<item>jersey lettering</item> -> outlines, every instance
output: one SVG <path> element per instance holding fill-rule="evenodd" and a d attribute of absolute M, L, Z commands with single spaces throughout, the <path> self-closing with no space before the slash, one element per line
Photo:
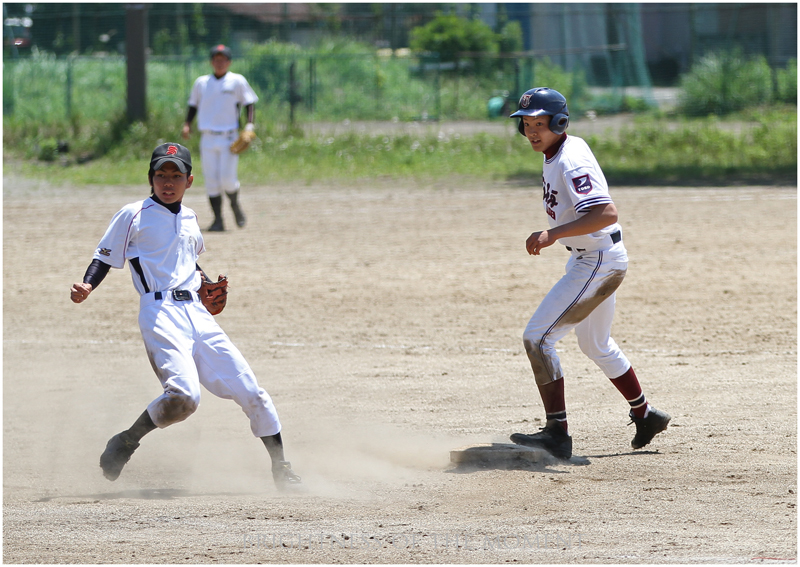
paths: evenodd
<path fill-rule="evenodd" d="M 545 181 L 543 176 L 543 199 L 545 206 L 546 213 L 554 220 L 556 219 L 556 214 L 552 209 L 558 205 L 557 197 L 558 192 L 551 189 L 550 184 Z"/>
<path fill-rule="evenodd" d="M 557 198 L 558 192 L 554 190 L 551 190 L 550 184 L 545 182 L 543 177 L 543 200 L 546 205 L 550 207 L 556 207 L 558 204 Z"/>

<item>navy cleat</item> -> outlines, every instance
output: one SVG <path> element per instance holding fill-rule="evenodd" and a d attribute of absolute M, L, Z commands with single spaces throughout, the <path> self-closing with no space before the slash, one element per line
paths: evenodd
<path fill-rule="evenodd" d="M 515 433 L 510 436 L 511 441 L 516 444 L 536 448 L 541 448 L 546 450 L 559 459 L 568 460 L 572 457 L 572 438 L 557 421 L 550 424 L 548 424 L 537 433 L 533 434 L 529 434 Z"/>
<path fill-rule="evenodd" d="M 636 428 L 636 433 L 630 444 L 634 450 L 642 448 L 651 442 L 655 435 L 665 430 L 672 417 L 666 413 L 651 407 L 650 408 L 645 418 L 636 418 L 631 411 L 630 415 L 631 423 L 635 424 Z"/>

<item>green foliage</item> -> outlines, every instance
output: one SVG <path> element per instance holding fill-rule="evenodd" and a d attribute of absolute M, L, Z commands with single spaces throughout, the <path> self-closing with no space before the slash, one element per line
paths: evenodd
<path fill-rule="evenodd" d="M 797 73 L 797 59 L 791 59 L 785 69 L 778 69 L 776 72 L 776 78 L 777 86 L 776 99 L 781 102 L 791 103 L 796 104 L 797 98 L 797 88 L 798 84 Z"/>
<path fill-rule="evenodd" d="M 580 105 L 580 99 L 587 96 L 588 88 L 584 72 L 578 71 L 571 74 L 558 65 L 551 62 L 549 58 L 545 57 L 541 61 L 537 60 L 534 72 L 534 86 L 546 86 L 556 90 L 565 96 L 571 109 Z"/>
<path fill-rule="evenodd" d="M 40 161 L 49 162 L 55 161 L 58 156 L 58 141 L 54 138 L 50 137 L 40 142 L 37 149 L 37 157 Z"/>
<path fill-rule="evenodd" d="M 272 155 L 263 155 L 266 166 L 252 164 L 252 157 L 243 156 L 243 175 L 250 161 L 255 183 L 261 177 L 277 180 L 319 176 L 318 167 L 305 171 L 296 160 L 324 159 L 319 163 L 335 177 L 376 175 L 375 171 L 389 171 L 396 175 L 411 174 L 415 167 L 432 176 L 469 172 L 476 175 L 503 176 L 532 162 L 516 139 L 504 141 L 453 136 L 447 143 L 414 137 L 388 136 L 392 151 L 372 140 L 368 126 L 357 135 L 333 136 L 334 142 L 323 146 L 302 136 L 306 123 L 354 120 L 486 120 L 488 100 L 507 90 L 547 85 L 567 96 L 573 123 L 591 109 L 597 114 L 646 110 L 644 101 L 621 93 L 592 95 L 582 72 L 568 73 L 547 58 L 491 59 L 485 74 L 443 73 L 438 66 L 417 58 L 377 53 L 372 46 L 329 38 L 310 48 L 278 42 L 246 45 L 230 69 L 246 76 L 259 94 L 256 118 L 259 141 L 249 156 L 259 156 L 259 147 L 281 156 L 280 169 L 274 170 Z M 104 155 L 122 163 L 147 157 L 158 141 L 178 141 L 189 92 L 196 77 L 211 72 L 208 57 L 150 57 L 147 64 L 148 121 L 129 125 L 125 116 L 125 66 L 123 57 L 59 58 L 40 52 L 28 59 L 8 60 L 4 66 L 4 145 L 7 156 L 72 165 L 94 160 L 108 168 Z M 608 154 L 612 174 L 672 175 L 714 166 L 698 163 L 691 153 L 682 167 L 678 158 L 689 150 L 672 139 L 654 138 L 658 152 L 644 155 L 641 149 L 620 147 Z M 779 157 L 779 168 L 795 162 L 796 140 L 785 142 L 752 137 L 746 142 L 734 142 L 716 134 L 712 123 L 705 130 L 695 124 L 684 134 L 697 147 L 701 143 L 749 156 L 768 148 Z M 725 64 L 728 73 L 739 73 L 729 90 L 751 88 L 740 81 L 777 85 L 775 97 L 796 102 L 796 60 L 773 75 L 765 74 L 763 60 L 732 59 Z M 796 107 L 778 109 L 762 128 L 787 138 L 791 137 L 781 129 L 796 127 Z M 303 98 L 295 108 L 294 124 L 289 124 L 288 68 L 295 63 L 296 92 Z M 727 157 L 717 162 L 736 171 L 758 167 L 753 160 Z M 766 100 L 748 90 L 747 106 Z M 646 124 L 630 140 L 636 140 L 656 127 Z M 186 143 L 196 154 L 199 136 L 195 135 Z M 659 170 L 661 151 L 672 172 Z M 67 171 L 95 172 L 88 163 Z M 51 151 L 55 147 L 69 147 L 68 154 Z M 517 92 L 508 101 L 515 110 Z M 513 84 L 510 77 L 529 84 Z"/>
<path fill-rule="evenodd" d="M 533 153 L 528 143 L 515 132 L 501 135 L 480 134 L 462 135 L 434 131 L 419 135 L 404 133 L 391 134 L 357 133 L 305 136 L 298 130 L 276 137 L 260 133 L 251 150 L 241 156 L 239 173 L 242 182 L 252 187 L 301 182 L 316 183 L 331 180 L 343 181 L 387 177 L 427 180 L 464 176 L 487 179 L 516 179 L 535 187 L 541 173 L 542 156 Z M 728 184 L 738 182 L 767 182 L 796 183 L 797 157 L 797 111 L 792 108 L 774 110 L 759 117 L 756 124 L 740 130 L 714 118 L 674 121 L 638 118 L 618 135 L 590 136 L 586 138 L 611 184 Z M 40 176 L 75 184 L 137 184 L 143 182 L 150 153 L 155 145 L 166 141 L 159 124 L 136 123 L 127 130 L 121 143 L 107 157 L 86 164 L 67 167 L 41 162 L 29 162 L 20 170 L 27 175 Z M 196 186 L 203 186 L 202 167 L 195 170 Z M 188 145 L 197 157 L 197 141 L 194 137 Z"/>
<path fill-rule="evenodd" d="M 440 15 L 423 26 L 412 29 L 410 33 L 410 46 L 414 51 L 439 53 L 441 61 L 454 62 L 459 52 L 467 52 L 496 53 L 498 48 L 498 40 L 491 28 L 479 20 L 472 20 L 459 17 L 455 15 Z"/>
<path fill-rule="evenodd" d="M 248 79 L 256 90 L 265 98 L 287 95 L 285 88 L 289 72 L 289 68 L 293 60 L 301 55 L 304 51 L 298 45 L 273 41 L 261 44 L 248 46 L 245 57 L 248 62 Z"/>
<path fill-rule="evenodd" d="M 703 184 L 710 181 L 728 183 L 732 180 L 765 181 L 776 178 L 788 183 L 796 175 L 797 161 L 797 117 L 796 108 L 758 116 L 756 125 L 740 130 L 727 127 L 714 117 L 697 120 L 684 120 L 676 123 L 640 117 L 629 127 L 622 130 L 618 137 L 590 136 L 587 140 L 609 179 L 618 182 L 641 183 L 656 179 L 663 183 Z"/>
<path fill-rule="evenodd" d="M 683 91 L 680 106 L 682 112 L 689 116 L 702 116 L 714 114 L 726 114 L 738 111 L 747 107 L 770 103 L 773 99 L 771 70 L 764 56 L 747 58 L 738 50 L 733 51 L 712 53 L 705 56 L 692 67 L 687 75 L 682 78 L 681 85 Z"/>
<path fill-rule="evenodd" d="M 508 53 L 521 51 L 523 47 L 523 37 L 521 24 L 517 20 L 513 20 L 506 23 L 501 30 L 498 39 L 498 49 L 500 53 Z"/>

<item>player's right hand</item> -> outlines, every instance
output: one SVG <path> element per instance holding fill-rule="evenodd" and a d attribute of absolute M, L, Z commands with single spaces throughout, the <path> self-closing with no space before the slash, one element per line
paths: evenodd
<path fill-rule="evenodd" d="M 533 232 L 526 241 L 526 249 L 530 255 L 539 255 L 542 249 L 550 246 L 558 240 L 552 236 L 548 230 Z"/>
<path fill-rule="evenodd" d="M 89 295 L 93 289 L 91 284 L 81 282 L 79 283 L 75 283 L 71 288 L 71 292 L 70 299 L 75 303 L 80 303 L 84 301 Z"/>
<path fill-rule="evenodd" d="M 182 135 L 183 139 L 189 139 L 191 131 L 191 128 L 189 124 L 184 124 L 182 130 Z"/>

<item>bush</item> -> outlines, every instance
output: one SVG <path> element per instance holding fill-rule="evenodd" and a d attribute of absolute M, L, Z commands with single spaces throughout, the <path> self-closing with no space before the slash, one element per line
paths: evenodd
<path fill-rule="evenodd" d="M 778 69 L 776 72 L 776 78 L 777 86 L 776 99 L 781 102 L 796 104 L 797 98 L 797 59 L 791 59 L 785 69 Z"/>
<path fill-rule="evenodd" d="M 693 66 L 681 82 L 682 94 L 679 106 L 684 115 L 701 116 L 715 114 L 728 114 L 749 107 L 770 103 L 773 99 L 771 70 L 764 56 L 745 58 L 738 49 L 730 52 L 711 53 L 705 56 Z"/>
<path fill-rule="evenodd" d="M 471 20 L 452 15 L 440 15 L 426 25 L 412 29 L 410 35 L 410 46 L 414 51 L 438 53 L 441 61 L 451 62 L 456 60 L 458 52 L 498 53 L 498 37 L 489 26 L 478 20 Z"/>
<path fill-rule="evenodd" d="M 571 73 L 566 71 L 558 65 L 551 62 L 550 58 L 546 57 L 537 61 L 534 68 L 533 79 L 534 84 L 524 87 L 525 90 L 536 87 L 547 87 L 558 91 L 567 99 L 570 112 L 573 116 L 586 110 L 588 103 L 586 99 L 588 91 L 587 83 L 584 73 L 577 69 Z"/>
<path fill-rule="evenodd" d="M 498 39 L 498 48 L 501 53 L 517 52 L 522 50 L 523 46 L 523 37 L 522 28 L 520 22 L 515 20 L 513 20 L 506 23 L 500 32 Z"/>

